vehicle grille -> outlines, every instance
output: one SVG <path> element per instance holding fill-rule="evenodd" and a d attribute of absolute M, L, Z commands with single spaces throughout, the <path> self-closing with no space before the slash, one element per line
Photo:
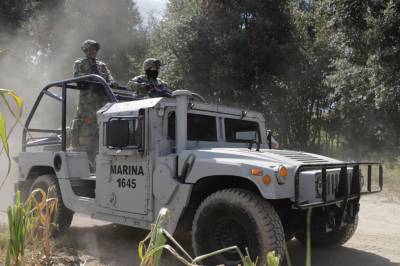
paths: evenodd
<path fill-rule="evenodd" d="M 340 175 L 340 171 L 334 170 L 326 173 L 326 194 L 328 199 L 333 199 L 336 197 L 338 190 L 339 192 Z M 315 182 L 316 194 L 318 198 L 322 197 L 322 176 L 321 172 L 319 172 L 315 174 Z M 352 171 L 348 169 L 348 173 L 347 173 L 351 181 L 352 175 Z"/>

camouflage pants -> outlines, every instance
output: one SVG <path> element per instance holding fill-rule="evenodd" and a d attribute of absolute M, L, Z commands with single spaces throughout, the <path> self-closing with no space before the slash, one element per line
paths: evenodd
<path fill-rule="evenodd" d="M 97 125 L 96 121 L 92 121 L 92 123 L 86 123 L 79 118 L 74 119 L 71 131 L 71 144 L 74 151 L 85 152 L 87 153 L 90 165 L 93 171 L 95 168 L 95 161 L 96 155 L 98 151 L 99 145 L 99 136 L 97 130 Z"/>

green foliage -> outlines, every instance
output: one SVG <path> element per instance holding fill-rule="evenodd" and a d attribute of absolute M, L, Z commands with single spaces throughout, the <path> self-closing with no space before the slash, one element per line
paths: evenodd
<path fill-rule="evenodd" d="M 8 167 L 5 175 L 0 185 L 0 189 L 1 189 L 10 173 L 11 168 L 10 147 L 9 149 L 8 139 L 13 132 L 17 124 L 20 123 L 22 124 L 20 120 L 21 118 L 23 107 L 23 99 L 14 92 L 10 90 L 0 89 L 0 96 L 5 104 L 5 105 L 14 118 L 16 120 L 8 133 L 6 129 L 6 122 L 3 114 L 0 110 L 0 139 L 2 144 L 2 148 L 0 151 L 0 155 L 4 151 L 7 157 L 8 161 Z M 12 108 L 7 100 L 7 96 L 11 97 L 14 101 L 17 107 L 18 112 L 16 113 Z"/>
<path fill-rule="evenodd" d="M 129 0 L 110 1 L 106 0 L 60 0 L 56 1 L 50 0 L 20 0 L 12 1 L 8 0 L 0 2 L 0 11 L 5 15 L 0 18 L 0 31 L 0 46 L 6 45 L 13 49 L 18 49 L 18 53 L 14 53 L 10 61 L 17 59 L 21 62 L 14 62 L 19 67 L 18 72 L 23 73 L 28 69 L 40 69 L 41 78 L 50 79 L 72 76 L 72 65 L 75 60 L 84 56 L 80 48 L 84 39 L 95 39 L 102 45 L 99 54 L 99 58 L 106 62 L 116 80 L 122 84 L 141 72 L 141 67 L 147 51 L 148 43 L 146 31 L 143 27 L 140 14 L 135 1 Z M 3 66 L 7 71 L 7 66 Z"/>
<path fill-rule="evenodd" d="M 159 265 L 163 249 L 167 240 L 163 232 L 162 224 L 164 223 L 166 218 L 168 214 L 168 210 L 164 208 L 161 209 L 156 221 L 149 235 L 143 240 L 139 244 L 138 253 L 139 251 L 139 257 L 141 260 L 141 265 L 148 266 L 152 265 L 156 266 Z M 149 242 L 148 246 L 144 243 L 148 240 Z"/>
<path fill-rule="evenodd" d="M 280 259 L 278 255 L 276 255 L 275 251 L 270 251 L 272 252 L 267 253 L 267 266 L 279 266 Z M 256 265 L 255 263 L 254 265 Z"/>
<path fill-rule="evenodd" d="M 371 1 L 330 0 L 314 1 L 299 0 L 291 1 L 249 1 L 173 0 L 169 1 L 164 19 L 158 20 L 154 17 L 144 30 L 136 4 L 129 0 L 114 2 L 105 0 L 69 1 L 49 1 L 22 0 L 18 1 L 5 1 L 0 7 L 4 14 L 14 14 L 4 20 L 5 27 L 22 29 L 28 36 L 42 36 L 33 42 L 22 61 L 34 55 L 42 66 L 48 65 L 65 52 L 65 39 L 70 40 L 69 46 L 79 47 L 82 40 L 88 38 L 98 39 L 102 46 L 100 57 L 109 64 L 118 81 L 125 81 L 142 72 L 141 65 L 146 56 L 160 57 L 164 64 L 161 77 L 176 89 L 185 88 L 199 92 L 211 102 L 220 103 L 261 111 L 266 117 L 267 126 L 273 130 L 282 147 L 320 152 L 347 152 L 363 157 L 372 152 L 398 154 L 400 126 L 400 78 L 399 74 L 400 4 L 393 0 Z M 71 60 L 62 60 L 60 68 L 70 72 Z M 82 56 L 78 48 L 75 57 Z"/>
<path fill-rule="evenodd" d="M 267 126 L 273 129 L 283 147 L 335 153 L 340 150 L 347 158 L 345 151 L 363 158 L 372 152 L 389 153 L 398 152 L 400 125 L 399 60 L 400 50 L 397 45 L 400 39 L 400 4 L 392 0 L 376 1 L 348 1 L 334 0 L 312 1 L 208 1 L 176 0 L 169 2 L 165 18 L 151 29 L 151 55 L 161 57 L 166 64 L 163 76 L 173 87 L 190 89 L 201 93 L 210 101 L 254 109 L 263 112 L 267 120 Z"/>
<path fill-rule="evenodd" d="M 19 190 L 16 195 L 16 203 L 7 209 L 8 220 L 9 234 L 10 234 L 9 243 L 7 249 L 5 265 L 7 266 L 12 265 L 24 265 L 24 258 L 26 242 L 29 231 L 33 221 L 33 217 L 31 211 L 31 201 L 29 200 L 24 204 L 22 200 L 21 192 Z"/>
<path fill-rule="evenodd" d="M 51 194 L 54 188 L 48 188 L 50 189 L 46 192 L 41 189 L 36 189 L 30 194 L 25 202 L 22 201 L 22 196 L 20 191 L 17 191 L 15 204 L 8 207 L 7 209 L 9 233 L 5 264 L 6 266 L 13 265 L 25 265 L 26 261 L 25 254 L 25 249 L 29 243 L 32 250 L 32 259 L 37 260 L 34 264 L 42 265 L 41 261 L 49 260 L 51 253 L 51 227 L 54 226 L 52 222 L 52 218 L 58 206 L 57 199 L 51 198 Z M 41 252 L 38 252 L 38 246 L 41 246 Z"/>

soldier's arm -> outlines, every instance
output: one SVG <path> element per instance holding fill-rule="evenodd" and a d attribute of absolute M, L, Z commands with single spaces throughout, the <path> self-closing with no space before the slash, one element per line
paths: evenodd
<path fill-rule="evenodd" d="M 74 65 L 73 69 L 74 67 L 74 77 L 78 77 L 84 75 L 82 72 L 81 67 L 81 63 L 78 59 L 77 61 L 75 61 Z"/>
<path fill-rule="evenodd" d="M 108 76 L 109 84 L 111 84 L 111 85 L 115 84 L 114 78 L 113 77 L 110 71 L 106 65 L 104 65 L 105 71 L 106 72 Z"/>
<path fill-rule="evenodd" d="M 139 96 L 143 96 L 147 90 L 146 91 L 146 86 L 147 84 L 140 79 L 141 78 L 135 77 L 128 82 L 127 87 L 130 90 L 136 92 L 137 95 Z"/>

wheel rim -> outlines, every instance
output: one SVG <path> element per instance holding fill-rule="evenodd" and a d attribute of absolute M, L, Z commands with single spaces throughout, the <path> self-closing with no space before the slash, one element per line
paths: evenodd
<path fill-rule="evenodd" d="M 245 248 L 248 248 L 250 252 L 253 248 L 249 239 L 248 231 L 240 222 L 236 220 L 231 217 L 226 217 L 216 221 L 213 236 L 214 241 L 216 249 L 220 249 L 229 247 L 234 246 L 238 246 L 242 253 L 245 253 Z M 229 251 L 221 254 L 225 259 L 231 262 L 236 265 L 240 262 L 240 257 L 236 251 Z"/>

